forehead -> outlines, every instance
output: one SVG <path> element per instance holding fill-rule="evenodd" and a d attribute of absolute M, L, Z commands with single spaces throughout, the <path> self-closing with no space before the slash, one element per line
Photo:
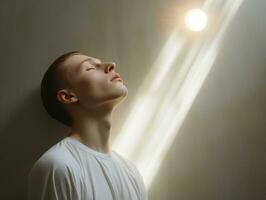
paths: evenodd
<path fill-rule="evenodd" d="M 97 63 L 101 61 L 97 58 L 90 56 L 89 56 L 82 54 L 76 54 L 71 56 L 65 60 L 64 65 L 72 68 L 76 68 L 80 66 L 82 63 L 82 62 L 86 60 L 87 61 L 93 63 Z"/>
<path fill-rule="evenodd" d="M 59 66 L 59 70 L 62 75 L 62 80 L 63 78 L 65 82 L 68 82 L 69 80 L 69 76 L 72 76 L 73 78 L 73 74 L 74 74 L 79 70 L 81 66 L 84 61 L 87 61 L 91 63 L 95 64 L 102 61 L 99 60 L 99 59 L 89 56 L 82 54 L 74 54 L 69 57 Z"/>

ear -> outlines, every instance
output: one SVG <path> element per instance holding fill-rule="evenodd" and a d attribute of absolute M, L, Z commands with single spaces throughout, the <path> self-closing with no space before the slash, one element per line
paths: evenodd
<path fill-rule="evenodd" d="M 61 103 L 65 104 L 69 104 L 74 103 L 78 101 L 78 99 L 75 94 L 65 89 L 61 89 L 63 90 L 59 90 L 57 93 L 57 98 Z"/>

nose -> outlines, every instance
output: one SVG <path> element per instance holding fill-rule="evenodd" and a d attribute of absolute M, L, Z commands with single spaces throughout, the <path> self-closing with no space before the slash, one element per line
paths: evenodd
<path fill-rule="evenodd" d="M 105 70 L 107 73 L 110 72 L 110 71 L 115 69 L 116 65 L 114 62 L 111 62 L 106 64 L 106 69 Z"/>

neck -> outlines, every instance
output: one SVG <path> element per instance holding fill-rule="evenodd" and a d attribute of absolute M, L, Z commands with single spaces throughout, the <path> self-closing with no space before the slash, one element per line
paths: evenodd
<path fill-rule="evenodd" d="M 110 145 L 110 138 L 111 122 L 111 118 L 112 110 L 106 111 L 99 111 L 99 110 L 96 112 L 90 111 L 81 115 L 73 121 L 72 128 L 72 129 L 68 136 L 74 138 L 78 140 L 82 143 L 95 150 L 96 151 L 103 153 L 109 154 L 111 152 Z"/>

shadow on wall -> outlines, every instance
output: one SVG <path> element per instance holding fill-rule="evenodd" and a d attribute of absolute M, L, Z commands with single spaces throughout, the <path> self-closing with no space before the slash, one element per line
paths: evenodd
<path fill-rule="evenodd" d="M 1 176 L 0 183 L 1 190 L 0 199 L 16 200 L 20 199 L 21 200 L 27 199 L 27 188 L 28 174 L 35 161 L 49 148 L 58 141 L 62 139 L 68 128 L 54 120 L 47 114 L 41 103 L 40 90 L 36 88 L 27 99 L 18 106 L 4 125 L 1 131 L 0 150 L 0 178 Z"/>

